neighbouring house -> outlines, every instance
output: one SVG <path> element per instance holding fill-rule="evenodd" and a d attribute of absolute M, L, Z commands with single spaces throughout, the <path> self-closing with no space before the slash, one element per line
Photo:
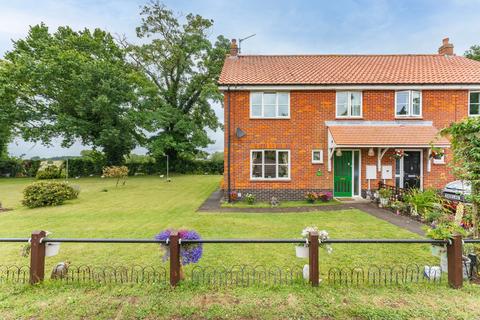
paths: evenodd
<path fill-rule="evenodd" d="M 446 38 L 436 54 L 378 55 L 239 55 L 236 40 L 232 40 L 230 55 L 226 59 L 218 82 L 224 94 L 225 118 L 225 165 L 223 185 L 225 192 L 252 193 L 259 199 L 268 200 L 273 196 L 283 199 L 302 199 L 307 191 L 332 191 L 336 197 L 358 197 L 366 195 L 368 190 L 377 188 L 379 181 L 405 188 L 443 188 L 446 183 L 455 179 L 448 164 L 451 155 L 449 139 L 439 136 L 439 130 L 466 117 L 480 115 L 480 63 L 454 54 L 453 46 Z"/>

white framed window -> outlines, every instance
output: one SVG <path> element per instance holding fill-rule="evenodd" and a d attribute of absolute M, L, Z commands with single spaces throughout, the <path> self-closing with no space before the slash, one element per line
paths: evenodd
<path fill-rule="evenodd" d="M 442 157 L 438 159 L 434 158 L 433 159 L 433 163 L 436 164 L 445 164 L 445 155 L 442 156 Z"/>
<path fill-rule="evenodd" d="M 290 96 L 289 92 L 250 92 L 250 118 L 254 118 L 285 119 L 290 117 Z"/>
<path fill-rule="evenodd" d="M 345 91 L 336 91 L 336 117 L 341 118 L 362 117 L 362 92 L 355 91 L 351 92 Z"/>
<path fill-rule="evenodd" d="M 480 116 L 480 91 L 471 91 L 469 94 L 469 116 Z"/>
<path fill-rule="evenodd" d="M 396 117 L 421 117 L 422 113 L 422 95 L 421 91 L 407 90 L 405 91 L 396 91 L 395 100 L 395 113 Z"/>
<path fill-rule="evenodd" d="M 312 150 L 312 164 L 323 164 L 323 150 Z"/>
<path fill-rule="evenodd" d="M 290 150 L 251 150 L 251 180 L 290 180 Z"/>

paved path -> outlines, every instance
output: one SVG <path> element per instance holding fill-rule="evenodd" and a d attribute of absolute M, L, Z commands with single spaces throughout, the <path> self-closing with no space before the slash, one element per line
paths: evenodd
<path fill-rule="evenodd" d="M 209 198 L 204 202 L 198 210 L 200 212 L 230 212 L 265 213 L 276 213 L 299 212 L 326 211 L 346 210 L 351 209 L 357 209 L 402 228 L 422 236 L 424 237 L 423 224 L 406 216 L 397 215 L 390 211 L 383 209 L 372 203 L 349 203 L 333 205 L 312 206 L 302 207 L 278 208 L 229 208 L 221 207 L 222 192 L 219 189 L 211 194 Z"/>

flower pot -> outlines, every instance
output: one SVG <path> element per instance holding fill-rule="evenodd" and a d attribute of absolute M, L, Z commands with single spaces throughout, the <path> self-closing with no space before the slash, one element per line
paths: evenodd
<path fill-rule="evenodd" d="M 448 261 L 447 254 L 446 250 L 445 250 L 441 252 L 440 257 L 440 265 L 442 272 L 448 272 Z"/>
<path fill-rule="evenodd" d="M 60 247 L 60 243 L 58 242 L 47 242 L 45 248 L 45 256 L 48 257 L 54 256 L 58 254 L 59 252 Z"/>
<path fill-rule="evenodd" d="M 433 245 L 431 247 L 431 252 L 432 256 L 439 257 L 440 257 L 442 247 L 441 246 Z"/>
<path fill-rule="evenodd" d="M 308 258 L 309 256 L 309 248 L 305 246 L 296 246 L 296 257 L 301 258 Z"/>

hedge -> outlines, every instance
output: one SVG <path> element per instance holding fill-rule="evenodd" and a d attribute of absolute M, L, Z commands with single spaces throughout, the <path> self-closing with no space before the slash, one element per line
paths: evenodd
<path fill-rule="evenodd" d="M 171 173 L 192 174 L 223 174 L 224 161 L 212 160 L 180 160 L 176 162 L 170 162 L 169 170 Z M 0 177 L 35 177 L 42 161 L 40 160 L 24 160 L 8 159 L 6 160 L 0 160 Z M 106 164 L 101 161 L 95 161 L 90 158 L 69 158 L 68 163 L 68 174 L 70 178 L 77 177 L 84 177 L 92 175 L 98 176 L 102 175 L 102 171 Z M 126 165 L 129 170 L 129 175 L 143 175 L 166 174 L 166 160 L 157 161 L 151 160 L 147 161 L 143 161 L 127 161 Z"/>

